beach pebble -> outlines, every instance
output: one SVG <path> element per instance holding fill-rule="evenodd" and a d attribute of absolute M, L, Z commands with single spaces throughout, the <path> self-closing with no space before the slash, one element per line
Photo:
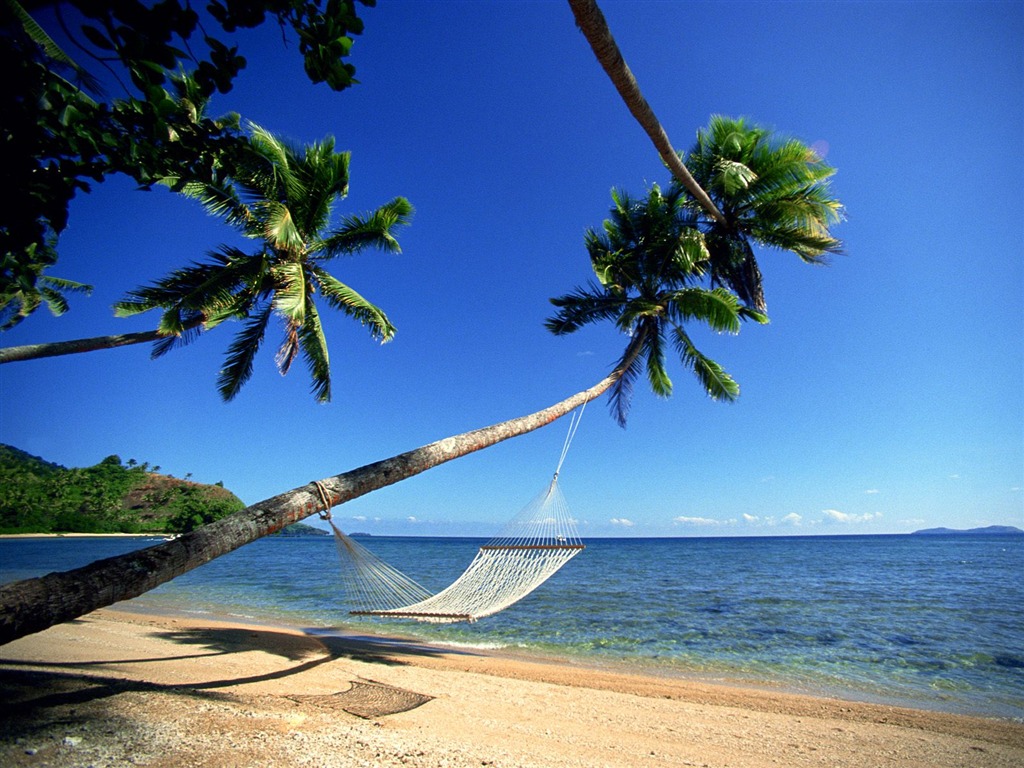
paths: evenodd
<path fill-rule="evenodd" d="M 67 736 L 63 740 L 64 746 L 72 747 L 73 748 L 79 746 L 82 740 L 81 737 Z"/>

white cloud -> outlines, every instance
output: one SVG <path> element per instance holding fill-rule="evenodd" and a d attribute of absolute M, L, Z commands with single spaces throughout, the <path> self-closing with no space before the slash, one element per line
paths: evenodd
<path fill-rule="evenodd" d="M 357 515 L 352 517 L 353 520 L 360 522 L 365 522 L 367 519 L 367 517 L 363 515 Z"/>
<path fill-rule="evenodd" d="M 802 521 L 802 516 L 794 512 L 795 513 L 790 513 L 781 518 L 782 523 L 790 524 L 794 526 L 799 526 Z"/>
<path fill-rule="evenodd" d="M 758 521 L 759 517 L 745 513 L 741 516 L 743 517 L 744 521 L 748 523 L 754 523 Z"/>
<path fill-rule="evenodd" d="M 858 523 L 867 522 L 882 517 L 881 513 L 867 513 L 860 515 L 852 513 L 847 513 L 837 510 L 829 509 L 823 511 L 824 516 L 832 521 L 842 523 Z"/>
<path fill-rule="evenodd" d="M 868 489 L 864 491 L 864 494 L 871 495 L 879 494 L 881 492 L 877 489 Z"/>
<path fill-rule="evenodd" d="M 697 526 L 716 526 L 721 524 L 718 520 L 699 517 L 692 517 L 680 516 L 673 519 L 674 523 Z"/>
<path fill-rule="evenodd" d="M 414 516 L 409 516 L 405 519 L 410 523 L 414 523 L 418 522 L 418 519 Z"/>
<path fill-rule="evenodd" d="M 613 525 L 619 525 L 625 527 L 631 527 L 634 525 L 633 521 L 623 518 L 612 518 L 609 522 Z"/>

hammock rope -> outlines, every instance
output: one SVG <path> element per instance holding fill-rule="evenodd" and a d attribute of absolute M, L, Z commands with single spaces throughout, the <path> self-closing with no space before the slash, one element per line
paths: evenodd
<path fill-rule="evenodd" d="M 404 618 L 433 623 L 472 622 L 503 610 L 532 593 L 585 548 L 577 533 L 574 520 L 558 484 L 558 476 L 582 416 L 582 409 L 572 417 L 555 473 L 549 484 L 510 521 L 497 536 L 481 546 L 470 565 L 450 586 L 434 595 L 342 532 L 328 516 L 342 564 L 342 575 L 347 591 L 356 599 L 359 609 L 351 611 L 352 615 Z"/>

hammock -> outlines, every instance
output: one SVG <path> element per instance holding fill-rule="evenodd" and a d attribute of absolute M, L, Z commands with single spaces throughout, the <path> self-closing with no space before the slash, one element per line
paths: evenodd
<path fill-rule="evenodd" d="M 585 548 L 578 536 L 566 502 L 559 487 L 557 469 L 550 484 L 517 514 L 498 536 L 482 546 L 463 574 L 447 588 L 433 595 L 413 580 L 388 564 L 340 530 L 329 517 L 342 565 L 342 575 L 349 592 L 361 607 L 349 612 L 354 615 L 403 618 L 436 623 L 472 622 L 503 610 L 532 593 Z M 559 471 L 578 423 L 577 417 L 571 424 L 558 466 Z"/>

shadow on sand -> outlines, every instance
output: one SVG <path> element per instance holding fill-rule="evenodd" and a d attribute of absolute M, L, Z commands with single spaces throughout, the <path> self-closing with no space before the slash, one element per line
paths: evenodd
<path fill-rule="evenodd" d="M 292 677 L 336 660 L 348 659 L 365 663 L 393 666 L 410 663 L 403 657 L 448 655 L 467 652 L 439 648 L 402 639 L 361 635 L 344 635 L 340 630 L 308 629 L 301 635 L 269 629 L 215 627 L 175 630 L 162 629 L 149 633 L 150 637 L 194 649 L 195 652 L 167 656 L 43 662 L 0 658 L 0 739 L 8 740 L 24 736 L 55 722 L 80 722 L 104 718 L 103 701 L 120 694 L 135 692 L 155 692 L 201 699 L 235 700 L 239 697 L 219 689 Z M 291 663 L 287 667 L 258 674 L 180 683 L 157 682 L 135 671 L 131 677 L 118 676 L 120 668 L 130 665 L 186 664 L 190 661 L 248 652 L 262 652 L 282 658 Z M 351 679 L 352 690 L 363 684 Z M 290 696 L 296 701 L 306 697 Z"/>

